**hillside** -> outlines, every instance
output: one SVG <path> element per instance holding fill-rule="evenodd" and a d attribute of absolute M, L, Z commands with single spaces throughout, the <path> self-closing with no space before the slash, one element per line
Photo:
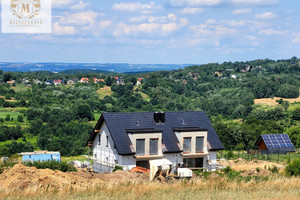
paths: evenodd
<path fill-rule="evenodd" d="M 236 62 L 214 63 L 198 66 L 190 66 L 183 69 L 135 74 L 84 72 L 70 73 L 32 72 L 4 72 L 0 70 L 0 156 L 9 156 L 24 151 L 32 151 L 36 149 L 46 149 L 50 151 L 60 151 L 63 156 L 75 156 L 90 152 L 85 143 L 102 112 L 133 112 L 199 110 L 205 111 L 210 118 L 226 149 L 255 149 L 255 141 L 262 134 L 288 133 L 295 147 L 300 148 L 299 134 L 300 104 L 293 101 L 299 101 L 300 75 L 300 60 L 295 57 L 290 59 L 274 61 L 269 59 L 244 62 Z M 257 104 L 260 102 L 270 104 L 270 106 Z"/>

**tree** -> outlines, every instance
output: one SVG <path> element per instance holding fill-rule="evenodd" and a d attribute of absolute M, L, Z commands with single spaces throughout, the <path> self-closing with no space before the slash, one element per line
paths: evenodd
<path fill-rule="evenodd" d="M 286 84 L 281 85 L 276 93 L 276 96 L 284 98 L 298 98 L 299 96 L 299 91 L 298 87 L 286 83 Z"/>
<path fill-rule="evenodd" d="M 111 86 L 113 82 L 113 81 L 110 76 L 107 76 L 105 80 L 105 82 L 107 86 Z"/>
<path fill-rule="evenodd" d="M 3 76 L 3 80 L 6 84 L 6 82 L 11 80 L 12 74 L 10 73 L 4 73 Z"/>
<path fill-rule="evenodd" d="M 23 117 L 22 115 L 18 115 L 17 120 L 19 122 L 24 122 Z"/>
<path fill-rule="evenodd" d="M 77 110 L 77 115 L 78 117 L 83 119 L 86 118 L 90 121 L 92 121 L 94 117 L 93 116 L 91 108 L 88 104 L 85 103 L 83 104 L 78 105 Z"/>
<path fill-rule="evenodd" d="M 6 121 L 10 121 L 10 116 L 11 115 L 7 114 L 5 120 Z"/>
<path fill-rule="evenodd" d="M 297 108 L 296 109 L 292 111 L 292 118 L 295 120 L 300 120 L 300 108 L 299 107 Z"/>

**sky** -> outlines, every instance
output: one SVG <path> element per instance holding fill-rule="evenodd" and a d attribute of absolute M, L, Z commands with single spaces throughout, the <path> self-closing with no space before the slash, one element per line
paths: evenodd
<path fill-rule="evenodd" d="M 137 1 L 125 0 L 121 1 L 115 0 L 52 0 L 52 34 L 6 34 L 0 33 L 0 62 L 46 62 L 113 63 L 152 64 L 160 63 L 167 64 L 202 64 L 214 62 L 237 61 L 245 61 L 257 59 L 285 59 L 295 56 L 300 57 L 300 0 L 160 0 L 147 0 Z"/>

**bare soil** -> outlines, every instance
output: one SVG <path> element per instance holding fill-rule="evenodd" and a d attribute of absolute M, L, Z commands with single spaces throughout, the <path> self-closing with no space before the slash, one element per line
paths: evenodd
<path fill-rule="evenodd" d="M 276 100 L 284 99 L 282 100 L 287 101 L 290 103 L 300 102 L 300 97 L 292 99 L 288 99 L 284 98 L 275 97 L 273 98 L 267 98 L 259 99 L 255 99 L 255 104 L 264 104 L 272 106 L 277 105 L 278 105 L 278 101 L 277 103 Z"/>
<path fill-rule="evenodd" d="M 14 190 L 39 189 L 63 191 L 65 189 L 73 189 L 82 190 L 95 187 L 105 183 L 117 183 L 129 181 L 138 181 L 149 180 L 145 175 L 120 171 L 113 173 L 107 173 L 101 174 L 81 172 L 69 172 L 65 173 L 57 170 L 56 171 L 48 169 L 37 169 L 34 167 L 28 167 L 21 164 L 16 164 L 13 168 L 5 170 L 0 176 L 0 190 Z"/>
<path fill-rule="evenodd" d="M 285 168 L 286 167 L 282 164 L 267 161 L 259 160 L 255 160 L 249 161 L 242 159 L 235 159 L 237 160 L 218 161 L 222 166 L 227 167 L 229 166 L 230 167 L 234 170 L 238 171 L 242 171 L 242 174 L 240 174 L 244 176 L 253 175 L 258 175 L 267 176 L 271 173 L 269 169 L 275 167 L 279 168 L 279 172 L 283 172 Z M 257 172 L 257 169 L 259 169 L 259 172 Z"/>

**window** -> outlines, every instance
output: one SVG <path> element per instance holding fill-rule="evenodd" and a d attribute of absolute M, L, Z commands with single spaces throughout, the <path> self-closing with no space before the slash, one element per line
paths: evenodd
<path fill-rule="evenodd" d="M 183 162 L 185 163 L 188 168 L 203 168 L 203 158 L 184 158 Z"/>
<path fill-rule="evenodd" d="M 98 138 L 98 145 L 101 145 L 101 135 L 99 133 Z"/>
<path fill-rule="evenodd" d="M 186 137 L 188 138 L 183 138 L 183 151 L 186 152 L 191 152 L 191 137 Z"/>
<path fill-rule="evenodd" d="M 110 137 L 106 136 L 107 141 L 106 146 L 107 148 L 109 143 L 109 142 L 108 138 Z"/>
<path fill-rule="evenodd" d="M 137 139 L 136 142 L 136 155 L 140 156 L 145 155 L 145 139 Z"/>
<path fill-rule="evenodd" d="M 150 155 L 158 155 L 158 139 L 150 139 Z"/>
<path fill-rule="evenodd" d="M 136 161 L 136 166 L 142 167 L 147 169 L 151 168 L 149 166 L 149 162 L 147 161 Z"/>
<path fill-rule="evenodd" d="M 204 142 L 204 137 L 196 137 L 196 151 L 197 153 L 204 152 L 203 148 Z"/>

